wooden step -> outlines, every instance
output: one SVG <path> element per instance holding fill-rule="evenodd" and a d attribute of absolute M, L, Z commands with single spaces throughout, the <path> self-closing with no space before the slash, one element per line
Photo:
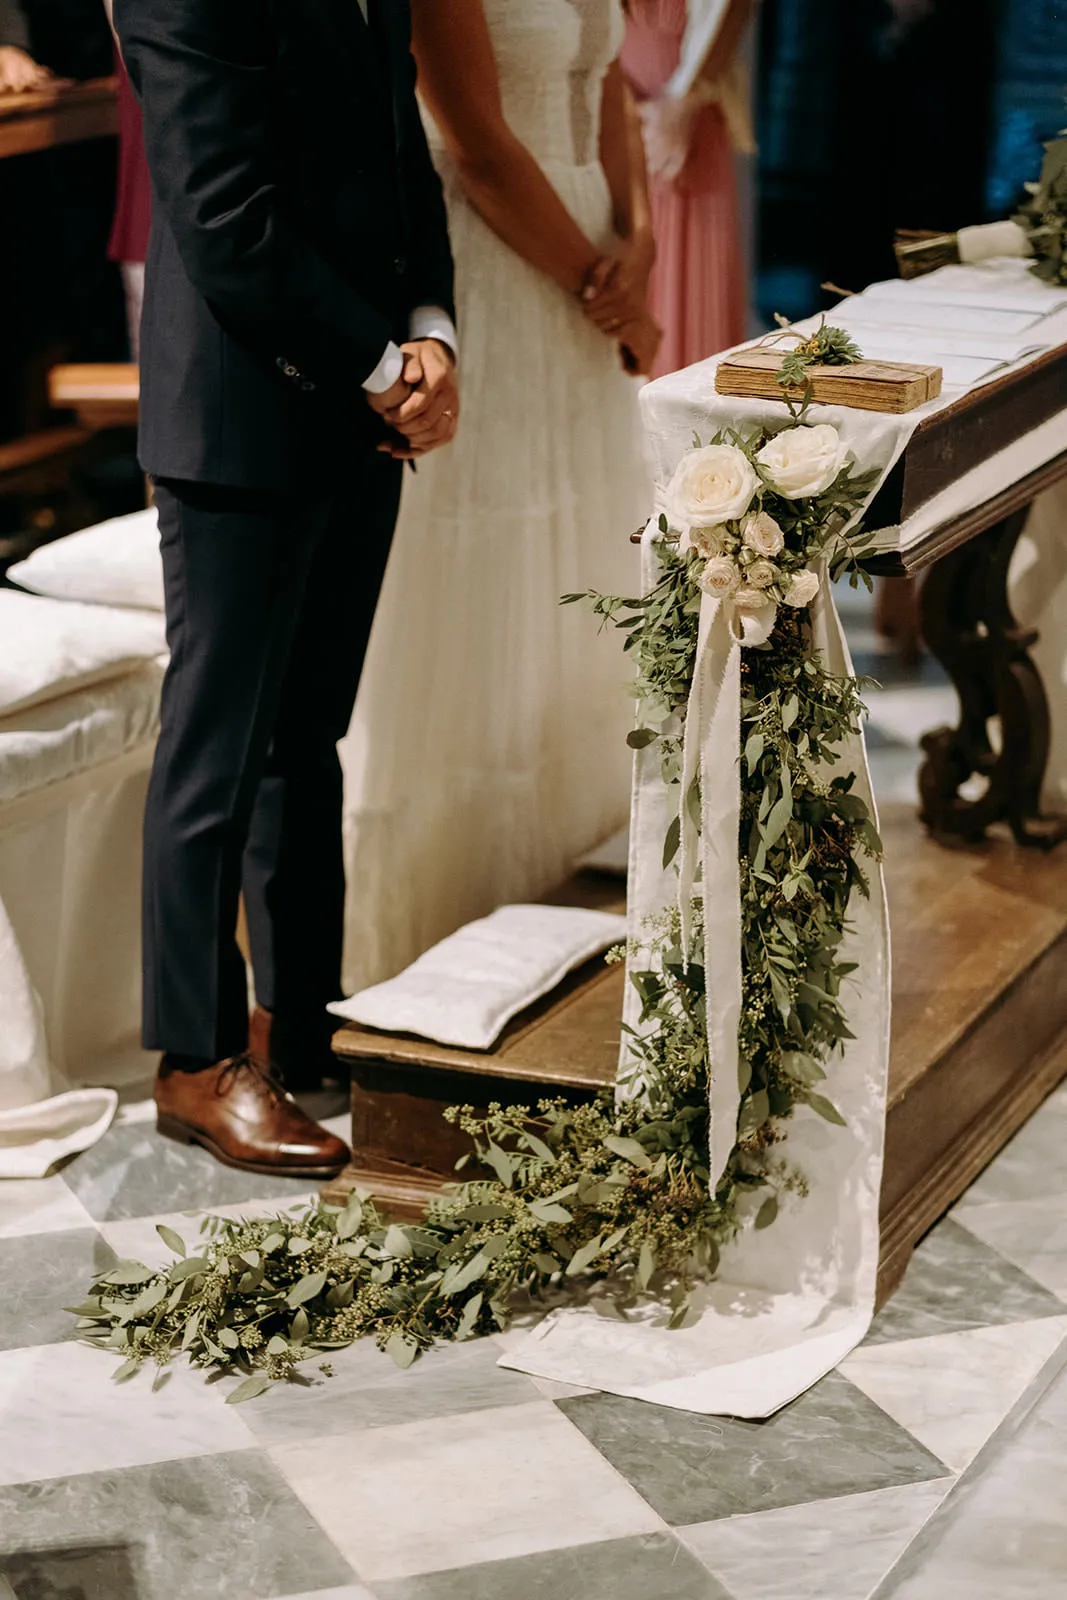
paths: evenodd
<path fill-rule="evenodd" d="M 914 1246 L 1067 1072 L 1067 846 L 1051 854 L 1022 850 L 1006 839 L 947 850 L 928 838 L 908 807 L 883 814 L 891 920 L 894 934 L 893 1029 L 882 1207 L 883 1227 L 880 1299 L 896 1286 Z M 492 1052 L 465 1052 L 349 1026 L 335 1036 L 335 1049 L 352 1070 L 354 1164 L 325 1192 L 336 1201 L 356 1185 L 370 1189 L 397 1215 L 413 1216 L 450 1175 L 469 1142 L 440 1116 L 451 1103 L 532 1102 L 549 1093 L 588 1099 L 615 1078 L 624 976 L 621 969 L 595 962 L 573 975 L 566 985 L 513 1022 Z M 577 903 L 612 904 L 605 881 L 583 876 L 554 898 Z"/>

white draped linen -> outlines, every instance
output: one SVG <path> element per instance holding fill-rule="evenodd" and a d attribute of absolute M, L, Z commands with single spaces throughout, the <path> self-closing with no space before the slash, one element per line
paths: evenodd
<path fill-rule="evenodd" d="M 104 606 L 36 598 L 5 591 L 5 617 L 21 622 L 0 636 L 8 709 L 0 717 L 0 1178 L 42 1177 L 60 1160 L 93 1144 L 109 1126 L 118 1102 L 114 1088 L 95 1086 L 143 1075 L 149 1060 L 138 1044 L 140 838 L 146 782 L 157 732 L 163 619 Z"/>
<path fill-rule="evenodd" d="M 607 1302 L 555 1311 L 501 1362 L 537 1376 L 701 1412 L 756 1417 L 771 1415 L 836 1366 L 865 1335 L 873 1313 L 879 1248 L 879 1210 L 891 1012 L 889 939 L 882 872 L 873 867 L 868 899 L 853 895 L 844 955 L 858 967 L 846 1014 L 855 1037 L 829 1065 L 827 1092 L 845 1118 L 845 1128 L 830 1125 L 802 1106 L 791 1119 L 784 1155 L 807 1181 L 805 1197 L 791 1196 L 770 1228 L 745 1231 L 724 1251 L 717 1279 L 700 1290 L 682 1329 L 668 1330 L 666 1310 L 650 1306 L 623 1318 L 606 1314 Z M 736 1034 L 740 993 L 740 916 L 737 867 L 739 800 L 739 646 L 715 601 L 704 599 L 693 689 L 687 715 L 687 766 L 699 760 L 702 801 L 700 851 L 704 885 L 713 1173 L 721 1172 L 735 1139 L 738 1107 Z M 714 390 L 716 359 L 651 384 L 642 397 L 660 502 L 678 461 L 697 438 L 706 444 L 719 428 L 783 423 L 782 403 L 721 397 Z M 636 755 L 629 885 L 631 938 L 640 943 L 643 920 L 675 903 L 678 876 L 662 867 L 663 839 L 678 799 L 661 781 L 657 757 L 643 750 Z M 939 401 L 903 417 L 817 405 L 806 420 L 837 427 L 861 469 L 879 472 L 872 499 L 922 419 L 963 392 L 951 386 Z M 1067 446 L 1067 414 L 1029 444 L 988 465 L 924 516 L 921 528 L 895 530 L 886 542 L 902 543 L 959 514 Z M 811 610 L 815 648 L 831 673 L 852 674 L 848 650 L 828 585 L 824 583 Z M 862 738 L 846 743 L 836 773 L 856 773 L 855 791 L 875 810 Z M 992 281 L 986 269 L 967 269 L 981 275 L 962 284 L 961 294 L 1019 293 L 1018 277 Z M 912 360 L 933 361 L 937 335 L 921 315 L 911 333 Z M 910 303 L 905 292 L 891 314 L 897 340 L 908 347 Z M 655 580 L 655 516 L 644 536 L 646 590 Z M 1067 560 L 1059 561 L 1057 595 L 1067 621 Z M 695 865 L 682 836 L 682 883 L 693 880 Z M 1054 306 L 1034 322 L 1054 325 L 1048 344 L 1061 342 Z M 640 1009 L 636 994 L 627 992 L 626 1021 L 636 1027 Z M 1060 774 L 1067 779 L 1067 732 L 1064 728 Z"/>

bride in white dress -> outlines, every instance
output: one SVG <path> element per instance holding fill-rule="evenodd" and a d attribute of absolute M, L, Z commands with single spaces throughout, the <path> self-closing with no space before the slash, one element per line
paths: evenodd
<path fill-rule="evenodd" d="M 443 178 L 457 270 L 462 412 L 457 440 L 410 473 L 350 734 L 341 746 L 346 773 L 346 855 L 349 879 L 346 986 L 351 990 L 396 973 L 432 943 L 498 904 L 537 897 L 565 878 L 579 857 L 625 823 L 631 765 L 624 740 L 632 714 L 618 634 L 599 632 L 585 609 L 559 606 L 560 595 L 588 588 L 635 593 L 639 570 L 629 535 L 647 516 L 649 498 L 632 372 L 648 370 L 659 337 L 643 306 L 652 253 L 640 157 L 615 60 L 624 25 L 618 0 L 413 0 L 413 37 L 432 150 Z"/>

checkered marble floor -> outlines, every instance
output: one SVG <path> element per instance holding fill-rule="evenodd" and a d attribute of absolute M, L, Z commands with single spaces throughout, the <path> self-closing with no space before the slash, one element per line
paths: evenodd
<path fill-rule="evenodd" d="M 114 1386 L 115 1359 L 75 1342 L 61 1308 L 89 1274 L 121 1257 L 165 1254 L 154 1227 L 161 1220 L 194 1232 L 187 1207 L 237 1212 L 295 1204 L 293 1187 L 225 1171 L 200 1152 L 159 1141 L 150 1122 L 127 1115 L 96 1148 L 45 1182 L 0 1184 L 0 1595 L 18 1600 L 312 1600 L 866 1600 L 929 1535 L 1001 1440 L 1067 1356 L 1067 1089 L 1056 1094 L 917 1251 L 903 1286 L 843 1368 L 767 1423 L 712 1419 L 533 1381 L 497 1366 L 502 1338 L 438 1351 L 403 1374 L 370 1346 L 338 1354 L 335 1377 L 277 1389 L 239 1409 L 224 1405 L 228 1387 L 179 1367 Z M 1063 1483 L 1067 1434 L 1044 1439 L 1043 1475 Z M 968 1587 L 966 1597 L 1067 1593 L 1067 1565 L 1056 1588 Z M 940 1581 L 929 1597 L 956 1593 Z"/>
<path fill-rule="evenodd" d="M 713 1419 L 534 1381 L 496 1366 L 504 1338 L 437 1351 L 404 1374 L 369 1346 L 337 1354 L 334 1377 L 283 1387 L 237 1409 L 224 1404 L 229 1386 L 179 1368 L 114 1386 L 115 1359 L 77 1343 L 62 1309 L 90 1275 L 122 1257 L 164 1256 L 157 1221 L 192 1232 L 191 1209 L 238 1214 L 297 1203 L 293 1186 L 223 1170 L 202 1152 L 161 1141 L 136 1103 L 98 1146 L 43 1183 L 0 1183 L 0 1600 L 576 1600 L 1052 1600 L 1067 1593 L 1061 1493 L 1067 1467 L 1067 1089 L 1056 1093 L 916 1252 L 905 1283 L 843 1367 L 769 1422 Z M 864 602 L 844 596 L 858 667 L 884 682 L 871 696 L 872 768 L 884 798 L 913 798 L 919 733 L 952 713 L 951 697 L 935 667 L 905 676 L 876 654 Z"/>

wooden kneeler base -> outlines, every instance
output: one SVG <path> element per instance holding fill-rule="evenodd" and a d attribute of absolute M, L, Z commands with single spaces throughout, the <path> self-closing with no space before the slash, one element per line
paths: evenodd
<path fill-rule="evenodd" d="M 897 1287 L 913 1248 L 1067 1072 L 1067 845 L 1050 854 L 1019 849 L 1007 838 L 947 850 L 928 838 L 908 807 L 882 815 L 892 922 L 897 934 L 893 986 L 894 1012 L 883 1190 L 879 1304 Z M 335 1051 L 352 1072 L 353 1164 L 324 1190 L 324 1199 L 338 1203 L 355 1187 L 367 1188 L 396 1217 L 418 1216 L 428 1199 L 454 1178 L 455 1161 L 470 1148 L 467 1139 L 440 1115 L 451 1104 L 530 1103 L 552 1094 L 586 1101 L 615 1080 L 625 973 L 598 960 L 575 972 L 557 991 L 514 1021 L 491 1052 L 468 1052 L 348 1026 L 335 1035 Z M 578 878 L 553 899 L 615 908 L 602 880 L 592 903 L 590 882 Z"/>

